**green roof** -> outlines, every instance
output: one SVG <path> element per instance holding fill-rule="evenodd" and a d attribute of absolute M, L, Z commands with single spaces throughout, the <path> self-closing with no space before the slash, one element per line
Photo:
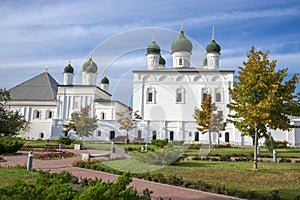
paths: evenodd
<path fill-rule="evenodd" d="M 207 53 L 220 53 L 221 49 L 220 45 L 215 42 L 215 40 L 213 40 L 207 45 L 206 49 Z"/>
<path fill-rule="evenodd" d="M 165 65 L 166 63 L 165 59 L 160 55 L 159 61 L 159 65 Z"/>
<path fill-rule="evenodd" d="M 175 40 L 173 42 L 171 46 L 172 53 L 174 52 L 178 52 L 182 51 L 191 52 L 193 47 L 191 42 L 186 38 L 183 31 L 181 30 L 179 37 Z"/>
<path fill-rule="evenodd" d="M 153 40 L 151 44 L 147 47 L 147 54 L 160 54 L 160 47 L 156 44 L 157 43 Z"/>
<path fill-rule="evenodd" d="M 91 57 L 90 58 L 90 59 L 83 64 L 82 69 L 83 71 L 87 71 L 87 69 L 91 66 L 92 66 L 89 71 L 91 73 L 96 73 L 98 69 L 98 68 L 97 64 L 93 61 Z"/>
<path fill-rule="evenodd" d="M 102 77 L 101 84 L 109 84 L 109 80 L 105 75 L 103 79 Z"/>
<path fill-rule="evenodd" d="M 67 73 L 74 73 L 74 70 L 70 63 L 68 63 L 68 65 L 64 68 L 64 72 Z"/>

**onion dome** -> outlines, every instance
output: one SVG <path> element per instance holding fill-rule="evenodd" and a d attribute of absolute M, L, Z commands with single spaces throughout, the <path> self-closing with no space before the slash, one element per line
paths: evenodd
<path fill-rule="evenodd" d="M 215 42 L 214 35 L 214 26 L 212 29 L 212 41 L 207 45 L 206 50 L 207 53 L 220 53 L 221 49 L 220 45 Z"/>
<path fill-rule="evenodd" d="M 74 73 L 74 69 L 71 65 L 69 60 L 68 62 L 68 64 L 64 69 L 64 73 Z"/>
<path fill-rule="evenodd" d="M 163 65 L 163 67 L 166 63 L 165 59 L 160 55 L 159 61 L 159 65 Z"/>
<path fill-rule="evenodd" d="M 182 25 L 181 24 L 181 29 L 179 37 L 175 40 L 173 42 L 171 46 L 172 53 L 177 52 L 183 51 L 190 52 L 191 54 L 192 50 L 192 47 L 193 49 L 192 43 L 186 38 L 184 34 Z"/>
<path fill-rule="evenodd" d="M 87 71 L 88 67 L 92 66 L 92 67 L 89 71 L 93 73 L 96 73 L 98 69 L 98 68 L 97 64 L 93 61 L 92 56 L 92 54 L 90 54 L 90 56 L 89 60 L 84 63 L 82 67 L 83 72 L 84 71 Z"/>
<path fill-rule="evenodd" d="M 102 77 L 101 84 L 109 84 L 109 80 L 105 75 L 103 79 Z"/>
<path fill-rule="evenodd" d="M 160 47 L 156 44 L 154 36 L 153 35 L 152 42 L 147 48 L 147 54 L 160 54 Z"/>

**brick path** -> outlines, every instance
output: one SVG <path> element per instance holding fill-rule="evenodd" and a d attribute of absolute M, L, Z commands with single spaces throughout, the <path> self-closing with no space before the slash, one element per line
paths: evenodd
<path fill-rule="evenodd" d="M 174 200 L 194 200 L 209 199 L 213 200 L 226 199 L 238 199 L 236 198 L 221 195 L 204 192 L 163 184 L 137 179 L 133 179 L 131 185 L 137 188 L 138 192 L 142 192 L 142 190 L 147 188 L 153 192 L 152 197 L 157 198 L 161 197 L 167 200 L 171 199 Z M 77 157 L 57 160 L 33 160 L 33 169 L 40 169 L 54 173 L 58 173 L 65 170 L 80 178 L 101 178 L 105 181 L 112 181 L 116 179 L 117 175 L 105 173 L 103 172 L 74 167 L 71 166 L 71 163 L 77 160 L 81 160 L 80 156 Z M 18 164 L 22 165 L 26 164 L 27 160 L 27 154 L 24 154 L 16 156 L 6 156 L 7 162 L 0 162 L 0 166 L 13 166 Z"/>

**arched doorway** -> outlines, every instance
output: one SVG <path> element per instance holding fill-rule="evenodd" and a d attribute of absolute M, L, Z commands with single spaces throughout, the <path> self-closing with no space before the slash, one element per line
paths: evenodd
<path fill-rule="evenodd" d="M 109 135 L 110 140 L 115 138 L 115 131 L 110 131 L 110 137 Z"/>
<path fill-rule="evenodd" d="M 195 133 L 195 141 L 199 141 L 199 132 L 197 130 Z"/>
<path fill-rule="evenodd" d="M 229 142 L 229 132 L 226 132 L 225 135 L 225 142 Z"/>
<path fill-rule="evenodd" d="M 172 141 L 174 140 L 174 132 L 172 131 L 170 131 L 170 139 L 169 137 L 170 141 Z"/>
<path fill-rule="evenodd" d="M 152 140 L 156 140 L 157 139 L 157 135 L 156 131 L 153 131 L 152 134 Z"/>

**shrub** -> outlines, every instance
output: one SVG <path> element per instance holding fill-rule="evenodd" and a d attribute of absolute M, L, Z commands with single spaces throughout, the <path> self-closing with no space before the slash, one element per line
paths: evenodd
<path fill-rule="evenodd" d="M 163 140 L 152 140 L 151 143 L 152 145 L 162 148 L 168 144 L 168 139 L 167 138 Z"/>
<path fill-rule="evenodd" d="M 61 144 L 69 145 L 73 143 L 74 141 L 75 143 L 75 139 L 72 139 L 68 136 L 64 137 L 63 136 L 59 137 L 58 143 Z"/>
<path fill-rule="evenodd" d="M 276 143 L 276 148 L 286 148 L 288 143 L 287 141 L 278 141 L 274 142 Z"/>
<path fill-rule="evenodd" d="M 276 143 L 272 136 L 266 136 L 265 139 L 265 143 L 264 143 L 267 148 L 269 153 L 272 153 L 273 149 L 276 149 Z"/>
<path fill-rule="evenodd" d="M 0 154 L 14 153 L 20 150 L 24 143 L 21 139 L 13 137 L 0 137 Z"/>

